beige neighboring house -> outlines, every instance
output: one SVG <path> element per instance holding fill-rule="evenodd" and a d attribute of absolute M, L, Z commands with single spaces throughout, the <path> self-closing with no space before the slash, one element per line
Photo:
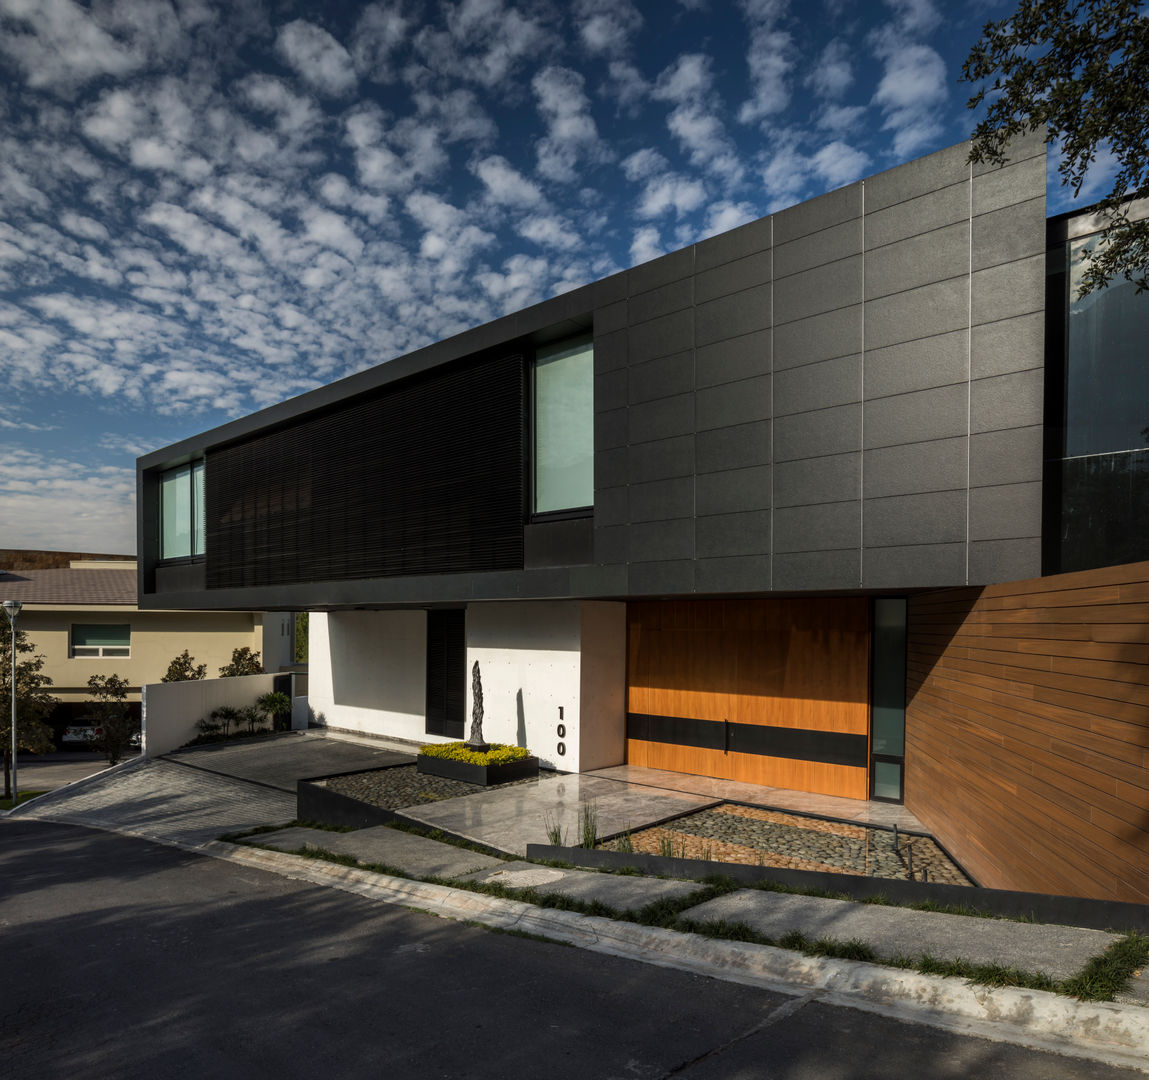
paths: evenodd
<path fill-rule="evenodd" d="M 135 561 L 72 560 L 67 568 L 0 571 L 0 600 L 17 600 L 24 604 L 17 625 L 45 658 L 44 672 L 52 679 L 51 693 L 60 703 L 50 719 L 57 732 L 82 718 L 90 695 L 87 684 L 90 675 L 119 675 L 130 683 L 129 699 L 138 715 L 142 684 L 160 682 L 171 660 L 186 649 L 198 664 L 207 664 L 207 678 L 218 677 L 219 668 L 231 661 L 233 650 L 245 646 L 261 654 L 265 672 L 278 672 L 294 663 L 294 616 L 290 613 L 219 611 L 138 610 L 137 603 L 137 574 Z M 8 633 L 7 619 L 0 632 Z"/>

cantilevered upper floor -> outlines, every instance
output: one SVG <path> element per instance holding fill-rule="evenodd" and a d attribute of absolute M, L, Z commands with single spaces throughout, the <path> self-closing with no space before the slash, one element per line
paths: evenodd
<path fill-rule="evenodd" d="M 454 604 L 487 599 L 889 591 L 1026 578 L 1041 573 L 1046 236 L 1044 143 L 1035 137 L 1016 143 L 1004 168 L 970 166 L 965 143 L 897 167 L 147 455 L 138 462 L 141 606 L 283 609 Z"/>

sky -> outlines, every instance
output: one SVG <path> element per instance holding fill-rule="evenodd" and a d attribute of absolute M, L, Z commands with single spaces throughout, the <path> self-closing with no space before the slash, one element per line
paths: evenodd
<path fill-rule="evenodd" d="M 381 0 L 375 3 L 240 0 L 0 0 L 0 546 L 133 553 L 136 456 L 965 138 L 974 126 L 960 65 L 988 19 L 1008 15 L 1013 3 L 912 0 Z M 1078 201 L 1096 201 L 1107 178 L 1099 169 Z M 1049 213 L 1072 205 L 1052 175 Z"/>

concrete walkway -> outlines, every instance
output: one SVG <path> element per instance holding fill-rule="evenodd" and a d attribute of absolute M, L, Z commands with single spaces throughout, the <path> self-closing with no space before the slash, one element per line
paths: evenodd
<path fill-rule="evenodd" d="M 635 911 L 656 900 L 676 900 L 686 918 L 744 922 L 773 938 L 795 929 L 808 937 L 860 938 L 883 956 L 930 956 L 992 962 L 1064 978 L 1106 947 L 1114 936 L 1093 931 L 926 913 L 745 889 L 692 906 L 689 899 L 703 888 L 698 883 L 549 867 L 486 855 L 381 826 L 349 833 L 296 828 L 251 837 L 260 848 L 216 842 L 219 835 L 290 822 L 295 816 L 294 779 L 375 766 L 398 753 L 329 736 L 295 733 L 250 744 L 125 764 L 29 802 L 7 815 L 91 826 L 163 842 L 457 918 L 522 929 L 653 963 L 805 993 L 814 987 L 837 1002 L 1028 1045 L 1149 1070 L 1149 1010 L 1134 1004 L 1086 1004 L 1042 992 L 968 987 L 963 980 L 917 975 L 900 969 L 807 957 L 785 950 L 651 928 L 464 891 L 470 882 L 498 882 L 511 892 L 528 889 L 602 903 L 617 911 Z M 290 854 L 308 845 L 402 872 L 406 878 L 342 866 Z M 677 805 L 712 801 L 695 793 L 651 791 Z M 563 796 L 593 791 L 584 777 L 553 778 L 569 782 Z M 1149 999 L 1142 978 L 1128 1000 Z M 497 815 L 502 828 L 509 820 L 510 801 Z M 590 778 L 619 790 L 618 780 Z M 475 795 L 453 803 L 480 802 Z"/>

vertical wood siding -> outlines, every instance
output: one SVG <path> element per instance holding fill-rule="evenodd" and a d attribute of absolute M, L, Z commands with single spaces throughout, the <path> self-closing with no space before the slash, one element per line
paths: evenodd
<path fill-rule="evenodd" d="M 952 589 L 911 597 L 908 612 L 906 804 L 983 886 L 1149 902 L 1149 561 L 976 589 Z"/>

